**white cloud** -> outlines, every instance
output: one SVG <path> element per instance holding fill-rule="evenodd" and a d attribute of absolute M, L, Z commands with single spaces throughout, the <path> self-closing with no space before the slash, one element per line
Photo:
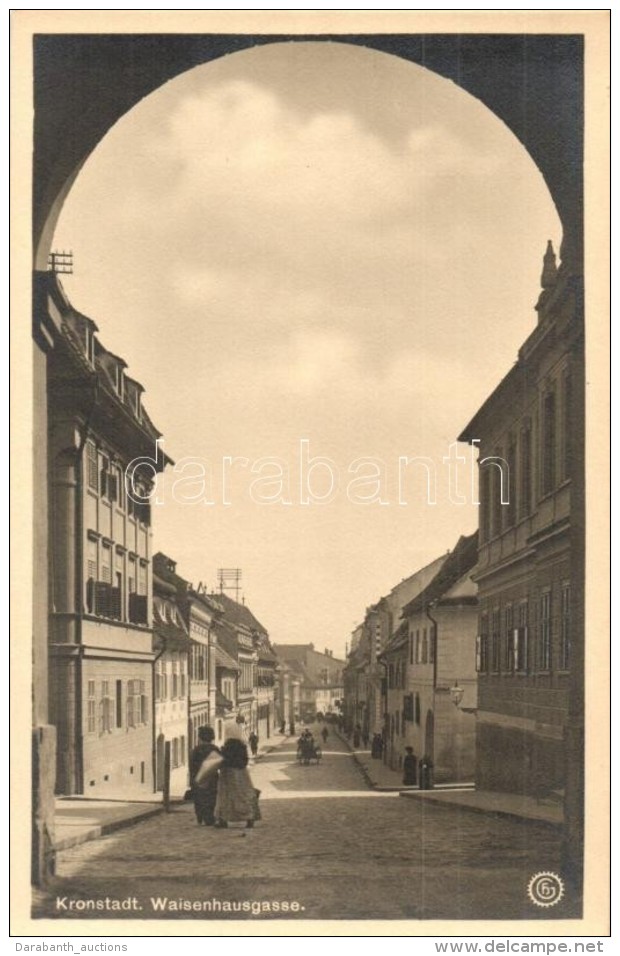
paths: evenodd
<path fill-rule="evenodd" d="M 510 365 L 518 345 L 533 324 L 541 259 L 547 238 L 559 239 L 558 221 L 539 173 L 505 127 L 476 101 L 445 80 L 421 81 L 426 72 L 366 50 L 320 44 L 322 76 L 314 75 L 312 45 L 290 43 L 232 56 L 170 82 L 121 119 L 86 165 L 67 202 L 57 233 L 58 244 L 75 250 L 76 272 L 65 284 L 76 306 L 98 321 L 104 343 L 130 360 L 131 372 L 147 386 L 146 402 L 173 455 L 285 454 L 301 435 L 310 435 L 315 449 L 345 462 L 360 455 L 441 454 Z M 203 562 L 273 566 L 273 573 L 261 585 L 261 597 L 273 621 L 297 620 L 300 595 L 323 616 L 310 619 L 302 639 L 313 640 L 312 629 L 342 633 L 342 616 L 352 619 L 377 592 L 379 576 L 388 583 L 414 568 L 402 565 L 413 548 L 411 527 L 388 508 L 361 521 L 344 509 L 329 511 L 330 532 L 322 537 L 317 519 L 290 508 L 275 535 L 269 518 L 243 512 L 163 513 L 156 531 L 160 545 L 180 559 L 181 573 L 204 575 Z M 454 513 L 415 516 L 429 559 L 458 533 Z M 331 591 L 319 579 L 342 580 L 342 543 L 348 535 L 353 543 L 345 581 L 359 606 L 351 610 L 341 584 Z M 276 82 L 266 66 L 279 51 L 284 67 Z M 284 590 L 277 581 L 279 570 L 293 583 Z"/>

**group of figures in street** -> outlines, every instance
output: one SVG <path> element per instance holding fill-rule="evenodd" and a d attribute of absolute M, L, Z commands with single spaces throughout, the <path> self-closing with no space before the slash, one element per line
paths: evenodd
<path fill-rule="evenodd" d="M 230 823 L 245 823 L 247 828 L 252 828 L 256 820 L 261 819 L 258 802 L 259 792 L 253 785 L 248 769 L 248 749 L 242 737 L 229 735 L 220 749 L 214 744 L 215 734 L 213 728 L 203 725 L 198 732 L 199 742 L 192 751 L 190 761 L 190 791 L 198 824 L 218 828 L 227 828 Z M 258 738 L 253 732 L 249 740 L 252 753 L 257 754 Z"/>
<path fill-rule="evenodd" d="M 432 789 L 434 784 L 434 767 L 432 759 L 425 753 L 419 762 L 411 746 L 406 746 L 402 767 L 404 786 L 414 786 L 418 785 L 420 789 Z M 344 730 L 346 737 L 352 742 L 353 748 L 357 751 L 362 745 L 365 750 L 370 746 L 371 759 L 382 759 L 385 751 L 384 739 L 381 734 L 375 733 L 370 742 L 370 736 L 367 729 L 358 724 L 345 723 Z"/>
<path fill-rule="evenodd" d="M 316 744 L 314 737 L 308 727 L 301 735 L 297 742 L 297 756 L 302 764 L 307 765 L 310 761 L 314 760 L 318 763 L 322 755 L 320 746 Z M 326 743 L 329 735 L 328 727 L 323 727 L 321 734 L 324 744 Z"/>

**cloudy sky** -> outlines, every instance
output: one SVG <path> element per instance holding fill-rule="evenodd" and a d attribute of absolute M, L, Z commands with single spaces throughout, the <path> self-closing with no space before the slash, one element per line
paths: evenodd
<path fill-rule="evenodd" d="M 97 322 L 103 344 L 128 362 L 128 372 L 146 386 L 145 404 L 175 462 L 192 457 L 214 471 L 213 504 L 174 502 L 169 474 L 155 516 L 154 546 L 176 558 L 180 574 L 215 588 L 217 567 L 241 567 L 246 599 L 277 642 L 312 642 L 340 653 L 368 604 L 476 527 L 476 508 L 449 502 L 443 455 L 514 360 L 520 343 L 533 327 L 543 252 L 548 238 L 559 248 L 561 226 L 542 177 L 515 137 L 484 106 L 445 79 L 388 55 L 335 43 L 281 43 L 241 52 L 188 72 L 152 94 L 118 122 L 87 162 L 64 206 L 53 247 L 73 249 L 76 273 L 62 281 L 74 305 Z M 234 466 L 225 506 L 219 480 L 223 457 L 278 458 L 290 467 L 289 504 L 258 504 L 251 499 L 248 467 Z M 329 504 L 303 506 L 299 500 L 299 440 L 308 439 L 311 455 L 329 456 L 340 470 L 339 492 Z M 385 462 L 384 504 L 353 504 L 346 496 L 349 464 L 364 456 Z M 437 464 L 437 504 L 427 505 L 413 469 L 405 505 L 398 505 L 398 457 L 430 456 Z M 317 494 L 325 489 L 320 472 L 314 471 Z"/>

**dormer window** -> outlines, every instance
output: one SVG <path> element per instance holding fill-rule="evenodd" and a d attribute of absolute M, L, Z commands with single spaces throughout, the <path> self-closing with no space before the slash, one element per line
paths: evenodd
<path fill-rule="evenodd" d="M 124 396 L 124 375 L 123 370 L 120 365 L 116 364 L 114 367 L 114 386 L 117 393 L 122 400 Z"/>
<path fill-rule="evenodd" d="M 94 367 L 95 361 L 95 339 L 94 330 L 87 326 L 85 330 L 85 348 L 86 356 L 90 364 Z"/>

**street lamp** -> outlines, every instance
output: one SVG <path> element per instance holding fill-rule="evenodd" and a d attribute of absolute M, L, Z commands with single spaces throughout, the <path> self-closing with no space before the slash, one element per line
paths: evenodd
<path fill-rule="evenodd" d="M 453 704 L 458 708 L 461 704 L 464 694 L 464 689 L 459 685 L 458 678 L 455 682 L 454 686 L 450 688 L 450 693 Z"/>

